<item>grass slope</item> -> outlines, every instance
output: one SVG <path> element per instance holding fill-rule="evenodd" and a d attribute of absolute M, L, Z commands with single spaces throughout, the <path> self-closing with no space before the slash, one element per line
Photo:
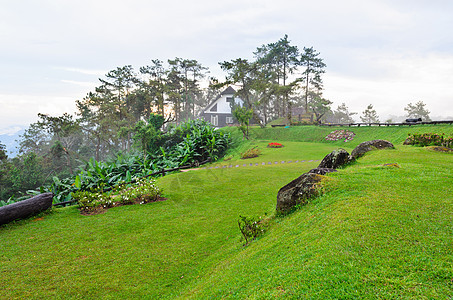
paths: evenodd
<path fill-rule="evenodd" d="M 323 142 L 336 145 L 342 147 L 348 147 L 353 148 L 362 142 L 377 139 L 385 139 L 396 144 L 402 144 L 407 137 L 409 133 L 443 133 L 449 136 L 453 136 L 453 126 L 449 125 L 417 125 L 415 126 L 371 127 L 337 127 L 315 126 L 293 126 L 289 128 L 278 127 L 276 128 L 261 128 L 255 127 L 251 129 L 251 134 L 254 139 L 261 140 L 291 141 L 306 142 Z M 356 135 L 353 141 L 346 143 L 342 141 L 332 142 L 326 142 L 323 138 L 333 131 L 342 129 L 349 130 L 355 133 Z"/>
<path fill-rule="evenodd" d="M 400 146 L 395 149 L 370 153 L 351 166 L 333 174 L 325 186 L 326 193 L 298 211 L 284 218 L 273 218 L 271 229 L 264 236 L 243 248 L 237 224 L 238 216 L 274 215 L 277 190 L 302 173 L 316 166 L 316 162 L 191 171 L 167 176 L 158 180 L 168 201 L 114 208 L 101 215 L 83 216 L 73 207 L 58 209 L 35 220 L 26 220 L 0 227 L 0 299 L 47 298 L 185 298 L 202 299 L 206 298 L 267 299 L 271 297 L 292 298 L 447 298 L 453 296 L 452 278 L 453 214 L 452 184 L 453 154 L 429 152 L 423 148 Z M 295 128 L 293 136 L 281 134 L 280 140 L 262 135 L 259 139 L 243 144 L 243 149 L 255 145 L 263 148 L 263 156 L 256 161 L 319 159 L 336 147 L 336 143 L 297 143 L 302 129 Z M 286 147 L 279 149 L 265 149 L 267 141 L 283 142 Z M 230 152 L 231 160 L 221 164 L 240 163 L 237 150 Z M 381 167 L 383 163 L 397 162 L 402 168 Z M 380 134 L 370 131 L 363 133 L 364 138 Z M 398 134 L 386 132 L 395 141 Z"/>
<path fill-rule="evenodd" d="M 183 298 L 190 296 L 195 299 L 224 297 L 239 299 L 301 298 L 314 299 L 386 299 L 397 298 L 426 299 L 447 299 L 453 296 L 453 190 L 453 155 L 434 153 L 418 148 L 400 146 L 395 150 L 378 151 L 371 153 L 352 166 L 333 174 L 325 186 L 325 194 L 295 213 L 277 221 L 268 233 L 245 249 L 225 259 L 207 279 L 187 292 Z M 384 163 L 398 163 L 402 168 L 384 167 Z"/>

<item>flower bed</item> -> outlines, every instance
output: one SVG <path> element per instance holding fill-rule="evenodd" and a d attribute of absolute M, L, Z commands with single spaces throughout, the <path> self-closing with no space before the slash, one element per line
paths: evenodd
<path fill-rule="evenodd" d="M 344 142 L 348 142 L 352 140 L 355 136 L 355 133 L 351 131 L 347 130 L 335 130 L 337 131 L 332 131 L 330 134 L 325 137 L 325 140 L 330 141 L 334 141 L 343 140 Z"/>
<path fill-rule="evenodd" d="M 144 204 L 153 202 L 166 200 L 161 196 L 162 191 L 155 185 L 154 180 L 139 179 L 135 185 L 124 185 L 110 192 L 94 191 L 80 191 L 73 193 L 73 197 L 78 200 L 78 205 L 82 214 L 88 215 L 101 213 L 110 208 L 124 205 L 137 204 Z"/>
<path fill-rule="evenodd" d="M 273 142 L 274 143 L 269 143 L 267 147 L 270 148 L 282 148 L 283 146 L 283 145 L 279 143 Z"/>

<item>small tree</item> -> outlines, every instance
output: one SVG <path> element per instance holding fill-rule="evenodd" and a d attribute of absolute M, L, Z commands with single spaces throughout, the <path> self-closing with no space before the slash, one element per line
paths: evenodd
<path fill-rule="evenodd" d="M 422 101 L 419 101 L 413 105 L 414 104 L 410 103 L 403 109 L 407 112 L 407 117 L 410 118 L 422 118 L 422 120 L 431 121 L 430 117 L 429 116 L 430 112 L 425 108 L 426 104 Z"/>
<path fill-rule="evenodd" d="M 238 105 L 233 111 L 233 116 L 238 122 L 240 124 L 238 128 L 243 134 L 243 138 L 248 139 L 249 139 L 249 130 L 248 130 L 250 119 L 252 118 L 253 114 L 253 109 L 248 109 L 244 107 Z"/>
<path fill-rule="evenodd" d="M 312 110 L 316 117 L 316 122 L 321 125 L 321 120 L 324 115 L 329 112 L 331 112 L 331 106 L 332 102 L 330 100 L 323 98 L 320 94 L 312 93 L 311 92 L 309 99 L 309 108 Z"/>
<path fill-rule="evenodd" d="M 336 122 L 345 124 L 346 123 L 354 123 L 354 118 L 353 120 L 352 116 L 358 114 L 355 112 L 350 112 L 348 108 L 345 103 L 342 103 L 342 104 L 338 106 L 336 110 L 334 112 L 334 117 L 336 121 Z"/>
<path fill-rule="evenodd" d="M 363 116 L 360 117 L 362 121 L 362 122 L 369 123 L 379 123 L 379 118 L 376 112 L 373 108 L 373 106 L 371 103 L 366 109 L 366 110 L 362 112 Z"/>

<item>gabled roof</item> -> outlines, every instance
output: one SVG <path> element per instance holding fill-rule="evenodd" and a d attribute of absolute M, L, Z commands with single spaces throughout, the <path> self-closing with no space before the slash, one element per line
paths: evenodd
<path fill-rule="evenodd" d="M 224 95 L 233 95 L 237 92 L 230 86 L 227 88 L 221 93 L 211 102 L 210 102 L 202 112 L 206 112 L 212 105 Z"/>
<path fill-rule="evenodd" d="M 226 95 L 233 95 L 237 92 L 230 86 L 222 92 L 218 98 L 221 96 Z"/>

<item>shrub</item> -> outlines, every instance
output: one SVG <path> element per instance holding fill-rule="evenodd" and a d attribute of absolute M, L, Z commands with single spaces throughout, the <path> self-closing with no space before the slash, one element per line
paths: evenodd
<path fill-rule="evenodd" d="M 250 240 L 254 240 L 265 232 L 265 229 L 262 223 L 263 219 L 262 221 L 260 217 L 251 217 L 239 216 L 238 225 L 241 232 L 246 241 L 245 245 L 247 245 L 248 244 Z"/>
<path fill-rule="evenodd" d="M 241 154 L 241 159 L 245 159 L 257 157 L 260 155 L 261 151 L 255 145 L 255 147 L 248 150 L 242 153 Z"/>
<path fill-rule="evenodd" d="M 423 146 L 421 147 L 428 146 L 443 146 L 448 148 L 452 148 L 453 146 L 453 137 L 447 137 L 446 138 L 444 134 L 429 133 L 425 133 L 423 134 L 408 134 L 408 137 L 404 144 Z"/>
<path fill-rule="evenodd" d="M 124 185 L 115 189 L 110 192 L 103 193 L 102 190 L 80 191 L 72 193 L 73 198 L 78 200 L 78 205 L 81 210 L 88 212 L 98 209 L 106 209 L 114 206 L 138 203 L 142 204 L 157 201 L 160 196 L 161 196 L 162 192 L 155 184 L 153 180 L 140 179 L 135 185 Z"/>

